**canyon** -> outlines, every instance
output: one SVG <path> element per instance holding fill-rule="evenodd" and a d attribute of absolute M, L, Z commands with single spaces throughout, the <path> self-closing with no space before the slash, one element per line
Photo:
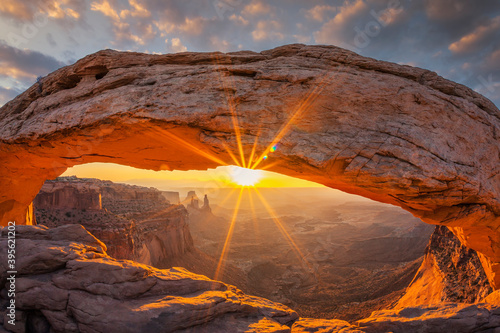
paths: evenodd
<path fill-rule="evenodd" d="M 166 198 L 163 192 L 156 189 L 117 183 L 90 178 L 60 177 L 45 182 L 34 201 L 34 214 L 37 224 L 51 228 L 71 224 L 81 225 L 88 231 L 106 245 L 108 255 L 114 258 L 131 260 L 158 268 L 169 268 L 175 266 L 180 266 L 198 274 L 212 276 L 217 266 L 216 259 L 198 250 L 194 245 L 189 226 L 188 212 L 183 205 L 171 204 Z M 237 285 L 242 289 L 246 289 L 246 280 L 242 272 L 230 266 L 220 280 Z M 100 205 L 88 204 L 83 203 L 94 202 L 88 198 L 99 198 Z M 171 198 L 176 199 L 178 196 L 170 194 Z"/>
<path fill-rule="evenodd" d="M 443 237 L 438 248 L 459 245 L 474 252 L 452 256 L 458 260 L 453 266 L 443 262 L 430 249 L 423 263 L 438 268 L 444 274 L 432 288 L 443 288 L 442 296 L 425 298 L 440 304 L 414 304 L 419 299 L 412 296 L 398 309 L 380 310 L 353 326 L 345 322 L 302 320 L 282 306 L 258 299 L 249 300 L 230 287 L 217 287 L 231 292 L 207 294 L 213 282 L 193 283 L 201 288 L 199 303 L 171 294 L 160 282 L 154 292 L 135 293 L 127 302 L 144 309 L 162 294 L 166 303 L 173 302 L 193 309 L 182 312 L 197 326 L 195 306 L 220 300 L 223 308 L 232 300 L 242 306 L 231 312 L 238 325 L 252 312 L 253 324 L 269 327 L 269 331 L 307 331 L 340 327 L 344 330 L 411 332 L 420 330 L 487 331 L 499 326 L 497 290 L 474 304 L 446 302 L 455 297 L 457 302 L 472 301 L 449 293 L 444 280 L 453 271 L 480 264 L 492 291 L 500 286 L 500 236 L 497 230 L 500 223 L 500 139 L 500 112 L 490 101 L 469 88 L 447 80 L 427 70 L 375 60 L 332 46 L 309 46 L 294 44 L 260 52 L 149 54 L 104 50 L 88 56 L 47 76 L 0 109 L 0 225 L 15 220 L 19 226 L 19 244 L 25 243 L 26 266 L 20 265 L 19 271 L 28 278 L 26 289 L 41 292 L 60 280 L 61 302 L 49 307 L 54 313 L 53 326 L 61 319 L 61 312 L 75 315 L 68 327 L 86 327 L 94 321 L 77 310 L 92 307 L 94 300 L 114 310 L 120 285 L 107 285 L 105 281 L 88 281 L 80 291 L 64 280 L 73 272 L 81 272 L 83 277 L 97 265 L 126 272 L 126 265 L 111 259 L 92 241 L 93 250 L 67 235 L 58 240 L 58 230 L 65 230 L 85 238 L 76 229 L 49 229 L 21 224 L 34 224 L 33 200 L 46 180 L 59 176 L 70 166 L 92 162 L 110 162 L 155 170 L 197 170 L 235 163 L 231 153 L 241 151 L 243 159 L 253 156 L 248 164 L 304 179 L 400 207 L 427 223 L 445 226 L 457 238 L 452 242 Z M 187 283 L 200 280 L 186 272 L 157 271 L 127 262 L 135 277 L 119 281 L 128 286 L 133 281 L 144 286 L 157 281 L 176 281 L 176 276 Z M 38 252 L 50 256 L 50 248 L 59 246 L 61 253 L 45 261 L 50 267 L 37 270 Z M 209 325 L 229 323 L 225 315 L 209 316 Z M 268 309 L 276 306 L 278 320 L 254 304 L 253 300 Z M 477 295 L 489 293 L 487 286 L 481 282 Z M 46 305 L 25 303 L 27 309 L 41 309 Z M 414 295 L 419 295 L 418 279 L 413 282 Z M 146 316 L 164 308 L 154 305 Z M 429 277 L 423 267 L 420 275 L 423 281 Z M 484 281 L 480 273 L 469 281 Z M 2 237 L 2 257 L 6 245 Z M 156 276 L 150 280 L 136 276 Z M 79 300 L 75 306 L 71 294 Z M 460 264 L 461 258 L 472 263 Z M 98 331 L 112 331 L 103 326 Z M 167 313 L 161 318 L 173 318 Z M 279 149 L 271 151 L 279 143 Z"/>
<path fill-rule="evenodd" d="M 434 228 L 398 208 L 339 193 L 326 188 L 260 188 L 247 190 L 242 196 L 238 213 L 234 219 L 234 200 L 225 199 L 222 204 L 214 198 L 212 202 L 212 212 L 208 213 L 188 207 L 191 234 L 197 247 L 209 255 L 220 258 L 225 247 L 227 252 L 224 262 L 236 267 L 246 274 L 250 293 L 289 306 L 302 317 L 340 319 L 352 322 L 369 316 L 373 311 L 386 308 L 398 300 L 412 280 L 422 262 L 424 252 Z M 225 241 L 233 217 L 234 221 L 230 243 L 226 248 Z M 259 194 L 272 208 L 272 215 L 259 200 Z M 218 197 L 225 198 L 231 191 L 219 189 Z"/>
<path fill-rule="evenodd" d="M 194 248 L 187 224 L 187 212 L 183 207 L 171 204 L 167 200 L 159 190 L 104 181 L 96 179 L 82 179 L 74 177 L 62 177 L 55 180 L 45 182 L 34 201 L 35 214 L 37 223 L 51 227 L 72 223 L 81 224 L 91 233 L 106 244 L 108 248 L 108 254 L 114 258 L 134 260 L 148 265 L 157 266 L 169 258 L 180 257 Z M 90 201 L 89 197 L 97 198 L 98 205 L 84 205 Z"/>
<path fill-rule="evenodd" d="M 401 295 L 418 268 L 432 228 L 398 209 L 364 200 L 343 203 L 346 199 L 336 193 L 332 196 L 326 189 L 289 189 L 285 191 L 277 189 L 259 189 L 266 200 L 273 203 L 273 208 L 305 256 L 299 258 L 277 229 L 264 206 L 254 203 L 252 210 L 248 202 L 258 201 L 256 197 L 242 196 L 242 211 L 238 213 L 230 249 L 219 280 L 232 284 L 248 293 L 264 297 L 289 306 L 303 316 L 337 318 L 351 321 L 367 317 L 374 311 L 385 307 Z M 224 207 L 216 205 L 213 214 L 206 194 L 202 207 L 196 191 L 190 190 L 183 201 L 184 205 L 173 205 L 165 199 L 165 191 L 95 179 L 68 177 L 59 177 L 45 182 L 34 201 L 34 210 L 37 223 L 52 228 L 69 224 L 79 224 L 106 245 L 108 255 L 117 259 L 127 259 L 158 268 L 184 267 L 195 273 L 213 277 L 216 270 L 216 258 L 220 258 L 233 210 L 233 202 L 227 200 Z M 178 202 L 179 192 L 169 191 L 168 196 Z M 217 197 L 227 197 L 231 190 L 220 190 Z M 471 287 L 465 292 L 476 293 Z"/>
<path fill-rule="evenodd" d="M 297 201 L 278 189 L 260 190 L 272 202 L 275 210 L 307 258 L 307 262 L 285 250 L 290 245 L 280 242 L 262 207 L 255 205 L 251 211 L 241 212 L 243 219 L 238 221 L 225 269 L 232 274 L 221 275 L 221 280 L 231 280 L 237 287 L 213 281 L 216 285 L 208 290 L 222 290 L 223 307 L 212 301 L 214 295 L 190 296 L 194 290 L 208 288 L 199 280 L 212 281 L 176 266 L 191 266 L 200 273 L 209 265 L 208 275 L 215 271 L 215 260 L 193 246 L 199 241 L 209 254 L 218 257 L 220 251 L 209 251 L 226 233 L 229 221 L 213 214 L 234 214 L 228 207 L 208 207 L 208 197 L 202 207 L 195 203 L 196 191 L 189 191 L 183 205 L 171 205 L 157 189 L 74 177 L 61 177 L 45 182 L 34 201 L 35 216 L 39 226 L 17 228 L 17 241 L 23 256 L 20 264 L 24 274 L 17 282 L 18 320 L 15 327 L 9 324 L 4 312 L 4 328 L 14 332 L 29 332 L 144 331 L 167 325 L 166 331 L 194 332 L 242 330 L 260 332 L 299 332 L 326 329 L 331 331 L 378 332 L 390 327 L 409 329 L 401 324 L 410 308 L 421 317 L 417 325 L 446 326 L 446 318 L 436 318 L 435 312 L 450 313 L 465 322 L 464 311 L 473 315 L 482 310 L 495 323 L 495 313 L 490 314 L 491 304 L 465 305 L 483 301 L 492 291 L 475 251 L 465 248 L 446 227 L 437 226 L 427 244 L 425 258 L 411 261 L 419 256 L 432 229 L 397 209 L 365 201 L 332 204 L 331 198 L 323 198 L 325 190 L 293 190 Z M 198 304 L 207 310 L 206 317 L 193 320 L 184 304 Z M 129 314 L 131 305 L 154 310 L 137 317 Z M 175 303 L 160 301 L 163 291 L 184 299 Z M 175 322 L 168 313 L 186 312 L 190 320 Z M 239 289 L 240 285 L 253 294 L 269 297 L 278 303 L 245 295 Z M 249 313 L 231 304 L 235 298 L 252 309 Z M 421 262 L 420 269 L 402 297 L 399 288 L 407 286 Z M 350 321 L 313 319 L 313 317 L 344 317 Z M 255 218 L 263 221 L 258 224 L 259 233 L 251 236 Z M 175 286 L 155 289 L 158 284 L 170 284 L 177 280 Z M 483 322 L 468 323 L 466 327 L 485 326 Z M 125 318 L 126 329 L 117 322 L 117 318 Z M 139 263 L 167 268 L 162 271 Z M 165 321 L 154 320 L 159 312 Z M 125 301 L 129 304 L 126 309 L 118 305 Z M 371 276 L 367 274 L 373 267 L 377 268 Z M 328 234 L 329 238 L 321 241 L 320 236 Z M 441 308 L 429 307 L 433 304 L 441 304 Z M 314 266 L 312 272 L 304 263 Z M 83 305 L 93 307 L 91 313 Z M 92 235 L 99 234 L 103 242 Z M 191 238 L 191 227 L 196 237 Z M 280 317 L 285 312 L 286 321 Z"/>

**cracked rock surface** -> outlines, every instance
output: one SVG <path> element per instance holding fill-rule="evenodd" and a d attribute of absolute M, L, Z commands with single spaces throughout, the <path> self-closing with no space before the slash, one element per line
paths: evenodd
<path fill-rule="evenodd" d="M 0 109 L 0 221 L 3 226 L 10 220 L 29 224 L 33 218 L 30 204 L 45 180 L 54 178 L 71 166 L 91 162 L 109 162 L 156 170 L 181 170 L 213 168 L 219 165 L 240 163 L 240 150 L 248 164 L 316 182 L 338 189 L 402 207 L 428 223 L 446 225 L 464 245 L 477 251 L 491 285 L 496 289 L 500 284 L 500 153 L 500 112 L 491 101 L 470 89 L 423 69 L 374 60 L 334 46 L 310 46 L 294 44 L 256 53 L 248 51 L 229 53 L 187 53 L 156 55 L 106 50 L 95 53 L 50 74 Z M 248 161 L 255 143 L 255 153 L 252 161 Z M 278 150 L 270 153 L 270 147 L 277 144 Z"/>

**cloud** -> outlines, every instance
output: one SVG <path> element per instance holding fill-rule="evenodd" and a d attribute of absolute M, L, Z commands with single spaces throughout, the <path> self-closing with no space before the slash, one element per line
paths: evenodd
<path fill-rule="evenodd" d="M 28 20 L 32 19 L 33 15 L 33 9 L 29 5 L 22 2 L 23 1 L 9 0 L 5 0 L 0 2 L 0 13 L 19 20 Z"/>
<path fill-rule="evenodd" d="M 284 34 L 281 32 L 282 28 L 282 24 L 280 22 L 273 20 L 269 21 L 259 21 L 257 24 L 256 29 L 252 32 L 252 36 L 255 41 L 269 40 L 271 39 L 276 40 L 281 40 L 284 38 Z"/>
<path fill-rule="evenodd" d="M 0 13 L 11 18 L 21 21 L 33 21 L 36 14 L 41 13 L 45 14 L 52 18 L 58 19 L 62 19 L 67 17 L 75 19 L 81 18 L 79 13 L 83 5 L 82 1 L 72 0 L 38 0 L 30 1 L 8 0 L 2 0 L 0 3 Z"/>
<path fill-rule="evenodd" d="M 162 20 L 154 21 L 153 22 L 153 23 L 162 34 L 161 36 L 164 37 L 166 33 L 167 34 L 172 33 L 176 28 L 176 24 L 167 20 L 161 19 Z"/>
<path fill-rule="evenodd" d="M 60 5 L 66 5 L 71 2 L 67 0 L 61 1 L 52 1 L 45 4 L 45 13 L 47 13 L 49 17 L 57 19 L 63 19 L 67 17 L 75 19 L 79 19 L 80 17 L 79 11 L 68 7 L 64 8 Z M 42 6 L 42 12 L 44 9 Z"/>
<path fill-rule="evenodd" d="M 334 6 L 326 5 L 316 5 L 316 6 L 306 11 L 306 18 L 320 22 L 322 22 L 329 18 L 331 14 L 337 10 L 338 9 Z"/>
<path fill-rule="evenodd" d="M 499 48 L 488 55 L 484 64 L 484 68 L 491 71 L 500 71 L 500 46 Z"/>
<path fill-rule="evenodd" d="M 4 41 L 0 41 L 0 104 L 3 104 L 11 99 L 26 89 L 33 84 L 38 76 L 44 76 L 53 71 L 65 65 L 65 64 L 50 56 L 34 51 L 18 49 L 7 45 Z"/>
<path fill-rule="evenodd" d="M 11 100 L 21 93 L 23 91 L 17 89 L 1 87 L 0 85 L 0 107 L 4 105 L 7 102 Z"/>
<path fill-rule="evenodd" d="M 244 8 L 241 12 L 242 15 L 247 16 L 255 16 L 266 15 L 270 14 L 274 12 L 274 7 L 273 7 L 266 3 L 260 0 L 253 0 L 253 1 L 244 7 Z"/>
<path fill-rule="evenodd" d="M 171 41 L 171 51 L 176 53 L 179 52 L 185 52 L 187 51 L 187 47 L 182 44 L 180 38 L 172 38 Z"/>
<path fill-rule="evenodd" d="M 232 14 L 229 18 L 229 20 L 235 22 L 236 24 L 243 25 L 245 26 L 249 24 L 249 21 L 244 18 L 240 15 Z"/>
<path fill-rule="evenodd" d="M 466 19 L 476 18 L 477 19 L 485 19 L 491 11 L 499 10 L 500 6 L 499 0 L 483 0 L 479 1 L 461 0 L 424 0 L 424 9 L 427 16 L 430 20 L 454 23 L 468 24 Z"/>
<path fill-rule="evenodd" d="M 482 42 L 486 40 L 491 40 L 493 36 L 500 37 L 500 16 L 497 16 L 485 24 L 479 26 L 472 31 L 461 38 L 457 41 L 449 45 L 449 50 L 455 53 L 476 52 L 478 45 Z"/>
<path fill-rule="evenodd" d="M 335 16 L 332 21 L 333 24 L 340 25 L 344 25 L 349 23 L 354 17 L 358 16 L 367 10 L 367 4 L 362 0 L 356 0 L 353 2 L 346 2 L 345 5 L 340 7 L 337 14 Z"/>
<path fill-rule="evenodd" d="M 136 0 L 129 0 L 129 3 L 132 8 L 132 10 L 127 9 L 123 10 L 119 13 L 121 18 L 125 18 L 129 16 L 136 17 L 140 17 L 147 18 L 151 16 L 151 12 L 144 7 L 145 6 L 141 4 Z"/>
<path fill-rule="evenodd" d="M 186 33 L 192 35 L 199 35 L 202 33 L 207 22 L 207 19 L 206 19 L 202 17 L 196 17 L 192 18 L 186 17 L 184 23 L 178 26 L 178 30 Z"/>
<path fill-rule="evenodd" d="M 0 40 L 0 68 L 2 68 L 2 72 L 0 75 L 6 75 L 17 79 L 30 78 L 35 78 L 40 75 L 45 75 L 65 65 L 64 63 L 57 60 L 53 57 L 34 51 L 17 49 L 8 45 L 4 42 Z"/>
<path fill-rule="evenodd" d="M 92 2 L 91 5 L 91 10 L 101 12 L 101 13 L 115 21 L 120 21 L 120 16 L 118 13 L 107 0 L 101 0 L 101 2 Z"/>
<path fill-rule="evenodd" d="M 129 0 L 129 8 L 120 10 L 117 5 L 106 0 L 92 1 L 90 9 L 93 11 L 99 12 L 110 19 L 113 27 L 114 38 L 115 40 L 111 43 L 117 46 L 122 42 L 131 42 L 140 45 L 145 45 L 146 41 L 153 39 L 157 35 L 149 21 L 150 16 L 151 18 L 151 12 L 143 5 L 136 0 Z"/>
<path fill-rule="evenodd" d="M 454 19 L 463 15 L 466 5 L 463 1 L 451 0 L 426 0 L 425 5 L 426 13 L 429 18 L 436 20 L 445 20 Z"/>
<path fill-rule="evenodd" d="M 326 44 L 344 45 L 346 40 L 352 40 L 353 38 L 354 26 L 358 19 L 362 18 L 368 11 L 368 7 L 363 0 L 357 0 L 353 1 L 346 1 L 343 6 L 338 7 L 336 15 L 326 23 L 319 30 L 314 33 L 315 42 Z"/>
<path fill-rule="evenodd" d="M 33 79 L 37 77 L 36 74 L 29 72 L 26 71 L 21 68 L 6 66 L 2 60 L 0 63 L 1 64 L 3 65 L 0 67 L 0 77 L 7 77 L 15 79 Z"/>

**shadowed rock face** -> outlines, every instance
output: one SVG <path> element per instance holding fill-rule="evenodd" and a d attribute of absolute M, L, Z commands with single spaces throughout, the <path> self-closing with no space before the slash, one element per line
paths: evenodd
<path fill-rule="evenodd" d="M 187 221 L 187 210 L 182 206 L 170 205 L 158 189 L 116 183 L 89 178 L 60 177 L 55 180 L 46 181 L 41 190 L 35 198 L 34 205 L 37 223 L 49 227 L 54 227 L 66 224 L 80 224 L 106 244 L 108 248 L 108 254 L 114 258 L 134 260 L 139 262 L 157 267 L 165 267 L 166 262 L 173 258 L 177 258 L 194 249 L 192 240 Z M 92 199 L 97 198 L 97 207 L 93 203 Z"/>
<path fill-rule="evenodd" d="M 423 262 L 412 282 L 401 299 L 397 303 L 396 308 L 412 307 L 418 305 L 425 305 L 440 304 L 446 302 L 453 302 L 472 303 L 479 302 L 492 292 L 477 252 L 462 245 L 455 235 L 444 226 L 436 226 L 435 230 L 430 239 Z"/>
<path fill-rule="evenodd" d="M 384 202 L 400 206 L 429 223 L 448 225 L 462 243 L 480 252 L 482 263 L 493 286 L 500 286 L 500 235 L 496 231 L 500 224 L 499 110 L 487 99 L 464 86 L 448 81 L 429 71 L 375 60 L 332 46 L 289 45 L 258 53 L 245 51 L 233 53 L 190 53 L 154 55 L 105 50 L 88 56 L 74 64 L 56 71 L 41 80 L 41 93 L 38 83 L 0 109 L 0 216 L 2 225 L 11 220 L 30 223 L 28 207 L 45 180 L 60 175 L 67 167 L 88 162 L 111 162 L 155 170 L 174 169 L 205 169 L 224 164 L 236 164 L 228 150 L 238 155 L 239 150 L 248 158 L 255 142 L 256 160 L 265 154 L 270 155 L 259 167 L 267 166 L 270 170 L 305 179 Z M 269 148 L 277 142 L 279 149 L 271 154 Z M 238 117 L 238 131 L 234 127 L 233 115 Z"/>

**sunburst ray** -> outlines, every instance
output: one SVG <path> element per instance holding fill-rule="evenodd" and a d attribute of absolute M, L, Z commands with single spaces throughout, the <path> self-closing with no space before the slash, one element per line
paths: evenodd
<path fill-rule="evenodd" d="M 226 166 L 228 164 L 222 160 L 206 151 L 199 148 L 191 144 L 180 138 L 176 135 L 172 133 L 165 130 L 154 129 L 150 130 L 149 134 L 155 134 L 171 140 L 178 144 L 180 146 L 198 155 L 206 158 L 220 165 Z"/>
<path fill-rule="evenodd" d="M 311 267 L 305 256 L 297 245 L 296 243 L 283 225 L 281 221 L 278 216 L 257 188 L 255 188 L 256 193 L 262 203 L 268 212 L 277 227 L 296 255 L 299 260 L 305 264 L 310 268 Z"/>
<path fill-rule="evenodd" d="M 266 156 L 271 152 L 273 147 L 275 147 L 288 132 L 289 132 L 290 128 L 298 117 L 306 112 L 312 106 L 314 102 L 316 97 L 320 95 L 323 90 L 331 80 L 331 77 L 325 74 L 319 83 L 314 88 L 309 90 L 309 91 L 299 103 L 292 114 L 288 117 L 287 121 L 283 124 L 278 133 L 271 142 L 261 154 L 257 160 L 250 166 L 251 170 L 257 168 L 264 158 Z"/>
<path fill-rule="evenodd" d="M 219 276 L 223 274 L 224 264 L 228 253 L 231 240 L 234 229 L 235 224 L 239 209 L 242 197 L 243 187 L 242 187 L 239 194 L 235 207 L 228 231 L 226 237 L 225 243 L 224 244 L 214 276 L 214 280 L 218 280 Z"/>
<path fill-rule="evenodd" d="M 252 192 L 253 188 L 247 188 L 247 193 L 249 200 L 250 208 L 252 216 L 252 219 L 254 230 L 257 236 L 259 236 L 260 232 L 258 224 L 255 206 L 253 197 Z"/>
<path fill-rule="evenodd" d="M 241 133 L 239 123 L 238 115 L 234 101 L 233 92 L 237 90 L 234 87 L 230 86 L 232 82 L 227 75 L 225 78 L 223 72 L 230 72 L 226 70 L 222 71 L 222 65 L 220 62 L 220 57 L 216 55 L 215 60 L 216 65 L 220 67 L 218 71 L 219 75 L 219 79 L 223 87 L 223 90 L 225 94 L 227 106 L 231 114 L 231 119 L 233 128 L 235 132 L 236 140 L 237 145 L 240 156 L 241 162 L 241 166 L 246 168 L 247 166 L 245 159 L 241 137 Z"/>

